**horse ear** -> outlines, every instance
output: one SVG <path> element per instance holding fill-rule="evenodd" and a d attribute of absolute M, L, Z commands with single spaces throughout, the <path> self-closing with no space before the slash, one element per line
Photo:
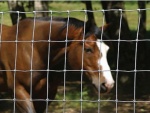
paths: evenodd
<path fill-rule="evenodd" d="M 85 29 L 85 33 L 87 33 L 93 29 L 93 26 L 94 28 L 96 24 L 89 20 L 86 22 Z"/>
<path fill-rule="evenodd" d="M 111 23 L 107 24 L 103 25 L 105 26 L 100 27 L 100 31 L 104 30 L 103 31 L 103 39 L 107 40 L 110 39 L 108 33 L 110 29 L 111 25 Z"/>
<path fill-rule="evenodd" d="M 108 23 L 108 24 L 103 25 L 105 26 L 100 27 L 101 32 L 103 29 L 103 38 L 101 39 L 106 40 L 110 40 L 111 38 L 111 36 L 109 36 L 109 31 L 111 31 L 111 29 L 112 23 Z M 113 46 L 113 45 L 111 41 L 102 41 L 105 42 L 111 49 Z"/>

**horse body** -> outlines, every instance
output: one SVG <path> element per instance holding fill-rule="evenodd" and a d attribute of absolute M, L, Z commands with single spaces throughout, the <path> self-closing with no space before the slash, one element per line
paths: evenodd
<path fill-rule="evenodd" d="M 8 89 L 10 89 L 13 93 L 15 90 L 15 98 L 20 100 L 24 100 L 29 99 L 25 102 L 17 102 L 17 106 L 24 106 L 22 107 L 18 107 L 19 109 L 20 112 L 34 113 L 35 112 L 34 108 L 37 109 L 37 112 L 41 113 L 45 108 L 46 105 L 45 102 L 42 108 L 38 103 L 39 102 L 34 102 L 35 104 L 34 107 L 32 101 L 31 103 L 29 98 L 37 98 L 46 99 L 46 80 L 47 76 L 46 75 L 46 71 L 48 63 L 48 45 L 50 24 L 47 22 L 40 22 L 40 21 L 35 23 L 36 27 L 35 26 L 34 32 L 35 34 L 33 34 L 33 30 L 34 22 L 33 20 L 26 20 L 21 22 L 20 21 L 18 28 L 18 35 L 17 32 L 17 25 L 11 27 L 3 25 L 2 28 L 2 41 L 10 41 L 8 42 L 2 42 L 1 45 L 1 55 L 0 61 L 2 65 L 0 66 L 3 70 L 7 70 L 2 72 L 1 73 L 0 78 L 1 82 L 0 84 L 4 91 Z M 50 83 L 51 87 L 49 91 L 50 93 L 49 99 L 54 99 L 54 96 L 56 92 L 57 86 L 56 82 L 54 85 Z M 51 52 L 51 57 L 56 56 L 57 53 L 53 52 Z M 32 93 L 33 97 L 30 97 L 30 92 L 31 86 L 33 89 Z M 51 47 L 55 46 L 55 50 L 58 51 L 56 46 L 52 42 Z M 55 33 L 52 33 L 52 40 L 55 39 Z M 40 42 L 33 43 L 32 40 L 36 41 Z M 49 63 L 53 66 L 55 62 L 52 63 Z M 45 70 L 44 72 L 39 71 L 37 70 Z M 38 40 L 43 40 L 43 42 L 41 42 Z M 57 82 L 57 79 L 53 81 Z M 36 70 L 38 71 L 32 71 L 32 70 Z M 34 39 L 33 40 L 33 35 L 34 35 Z M 21 71 L 16 71 L 16 70 L 20 70 Z M 32 77 L 32 82 L 31 79 L 31 75 Z M 54 32 L 54 30 L 51 31 Z M 43 28 L 44 25 L 44 30 Z M 56 30 L 56 25 L 55 28 Z M 14 41 L 19 41 L 17 42 Z M 8 88 L 5 87 L 7 86 Z"/>
<path fill-rule="evenodd" d="M 98 84 L 106 83 L 106 87 L 110 90 L 113 86 L 114 82 L 109 71 L 109 82 L 107 82 L 106 78 L 101 71 L 100 75 L 98 70 L 103 68 L 99 62 L 100 58 L 102 57 L 100 53 L 100 48 L 96 42 L 97 38 L 96 36 L 97 34 L 90 29 L 85 32 L 85 40 L 83 37 L 84 35 L 84 31 L 83 22 L 79 21 L 79 25 L 71 24 L 67 27 L 66 21 L 54 19 L 52 22 L 39 20 L 26 19 L 19 22 L 18 25 L 10 26 L 12 27 L 3 25 L 1 30 L 2 34 L 1 36 L 0 55 L 0 69 L 4 71 L 0 71 L 0 88 L 1 91 L 7 91 L 8 89 L 12 91 L 16 100 L 16 105 L 19 111 L 19 112 L 30 113 L 41 113 L 45 110 L 46 104 L 45 100 L 39 102 L 37 101 L 29 101 L 35 99 L 51 99 L 53 100 L 56 94 L 58 85 L 61 81 L 60 72 L 59 74 L 49 70 L 57 69 L 57 70 L 61 69 L 63 71 L 64 67 L 59 65 L 60 62 L 64 62 L 65 53 L 66 51 L 68 64 L 72 69 L 77 70 L 86 70 L 85 74 L 93 83 L 100 90 L 100 85 Z M 108 66 L 107 70 L 110 69 L 108 64 L 105 64 L 106 68 Z M 49 81 L 46 80 L 49 75 Z M 68 31 L 67 37 L 66 35 L 67 29 Z M 47 86 L 48 88 L 48 95 L 47 95 Z M 85 41 L 83 43 L 83 38 Z M 48 81 L 48 86 L 46 85 Z M 18 100 L 23 100 L 21 101 L 17 101 Z"/>

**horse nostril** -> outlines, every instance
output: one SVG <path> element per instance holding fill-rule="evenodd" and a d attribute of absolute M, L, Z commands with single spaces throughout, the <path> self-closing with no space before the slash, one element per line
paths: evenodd
<path fill-rule="evenodd" d="M 108 84 L 105 83 L 103 83 L 99 86 L 95 86 L 97 85 L 93 84 L 94 88 L 98 91 L 96 92 L 103 93 L 108 93 L 109 92 L 111 88 L 106 85 Z M 112 87 L 112 86 L 111 85 L 111 87 Z"/>
<path fill-rule="evenodd" d="M 101 85 L 101 89 L 106 90 L 105 83 L 102 83 Z"/>
<path fill-rule="evenodd" d="M 106 93 L 107 91 L 107 86 L 106 88 L 105 83 L 102 83 L 100 87 L 100 93 Z"/>

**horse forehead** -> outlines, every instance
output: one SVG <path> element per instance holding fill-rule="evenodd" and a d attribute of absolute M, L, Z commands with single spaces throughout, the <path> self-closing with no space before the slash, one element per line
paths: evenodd
<path fill-rule="evenodd" d="M 91 46 L 95 45 L 95 41 L 97 41 L 97 40 L 94 34 L 92 34 L 84 39 L 86 40 L 85 41 L 89 43 L 87 44 L 93 45 Z"/>
<path fill-rule="evenodd" d="M 103 54 L 107 54 L 105 53 L 109 50 L 109 46 L 108 46 L 103 42 L 101 42 L 98 38 L 97 42 L 96 42 L 100 52 Z"/>

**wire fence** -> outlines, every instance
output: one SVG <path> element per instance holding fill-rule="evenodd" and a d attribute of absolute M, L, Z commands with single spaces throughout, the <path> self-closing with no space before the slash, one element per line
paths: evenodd
<path fill-rule="evenodd" d="M 83 54 L 82 57 L 82 70 L 67 70 L 67 58 L 66 60 L 67 53 L 67 49 L 65 49 L 65 63 L 63 64 L 64 70 L 50 70 L 50 55 L 51 53 L 49 44 L 48 49 L 48 55 L 47 53 L 48 59 L 47 68 L 42 70 L 35 70 L 33 69 L 34 47 L 34 43 L 53 42 L 66 42 L 65 47 L 67 48 L 69 40 L 67 39 L 68 35 L 68 27 L 66 33 L 66 41 L 61 41 L 41 40 L 35 40 L 35 32 L 34 34 L 36 24 L 35 23 L 36 14 L 41 12 L 40 11 L 26 12 L 12 11 L 4 12 L 0 12 L 0 20 L 3 24 L 5 14 L 17 13 L 18 17 L 16 28 L 17 28 L 15 35 L 15 40 L 2 40 L 3 27 L 1 23 L 0 30 L 0 51 L 2 43 L 15 43 L 15 52 L 14 69 L 10 70 L 11 69 L 3 69 L 1 62 L 0 65 L 0 77 L 3 77 L 2 73 L 7 73 L 12 72 L 13 74 L 14 82 L 13 97 L 7 96 L 7 93 L 2 93 L 0 96 L 0 103 L 3 107 L 2 112 L 12 112 L 16 113 L 16 101 L 28 101 L 26 100 L 20 100 L 16 98 L 16 80 L 15 82 L 16 73 L 21 72 L 29 72 L 31 77 L 30 88 L 30 96 L 29 101 L 37 101 L 41 102 L 42 101 L 46 102 L 45 112 L 48 113 L 92 113 L 90 112 L 97 113 L 126 113 L 124 112 L 133 113 L 147 113 L 150 111 L 149 108 L 150 103 L 149 96 L 145 98 L 137 99 L 137 85 L 137 78 L 137 73 L 144 72 L 150 72 L 150 70 L 142 68 L 143 69 L 138 69 L 137 67 L 138 55 L 141 53 L 138 53 L 139 43 L 144 42 L 149 42 L 150 40 L 149 38 L 139 39 L 140 20 L 141 18 L 140 11 L 145 10 L 149 12 L 150 8 L 146 8 L 148 9 L 126 10 L 119 9 L 103 10 L 90 11 L 88 12 L 99 13 L 103 14 L 101 25 L 102 27 L 105 23 L 105 15 L 104 17 L 105 12 L 114 11 L 118 11 L 120 15 L 119 22 L 118 39 L 101 39 L 101 41 L 112 42 L 117 48 L 115 54 L 116 58 L 111 60 L 113 63 L 109 66 L 113 67 L 110 71 L 112 72 L 115 80 L 115 85 L 111 93 L 105 95 L 97 94 L 93 92 L 93 88 L 89 82 L 85 80 L 83 73 L 88 70 L 83 70 Z M 122 19 L 123 12 L 138 12 L 138 22 L 136 34 L 135 38 L 129 39 L 121 39 Z M 18 40 L 19 28 L 19 15 L 22 13 L 34 14 L 34 22 L 32 32 L 33 32 L 31 40 L 23 41 Z M 32 97 L 34 92 L 32 88 L 33 74 L 35 71 L 42 72 L 46 72 L 47 81 L 46 85 L 47 90 L 46 95 L 47 95 L 46 99 L 33 99 Z M 31 48 L 30 68 L 29 70 L 23 69 L 17 69 L 18 44 L 22 42 L 27 43 L 31 42 Z M 48 92 L 49 82 L 49 76 L 50 72 L 63 72 L 63 80 L 58 89 L 56 97 L 54 100 L 49 99 L 48 95 L 49 91 Z M 132 51 L 132 55 L 126 51 L 127 54 L 131 55 L 133 64 L 130 64 L 135 68 L 131 69 L 120 69 L 120 66 L 124 65 L 125 61 L 120 65 L 120 53 L 122 50 L 121 46 L 123 42 L 128 43 L 125 45 L 129 46 L 133 42 L 131 49 L 135 49 Z M 84 26 L 87 19 L 87 10 L 71 10 L 66 11 L 47 11 L 50 15 L 50 23 L 52 20 L 53 15 L 62 13 L 66 14 L 68 19 L 67 26 L 68 26 L 70 14 L 73 12 L 83 12 L 84 18 Z M 128 86 L 124 84 L 120 86 L 120 79 L 126 79 L 133 83 Z M 125 87 L 125 89 L 132 89 L 132 94 L 129 90 L 130 95 L 126 94 L 123 94 L 119 92 L 121 88 L 122 93 Z M 67 78 L 67 75 L 70 76 L 70 74 L 77 77 L 71 77 Z M 80 71 L 80 74 L 76 75 L 75 71 Z M 130 74 L 128 73 L 132 73 L 132 79 L 130 79 Z M 50 33 L 51 33 L 52 26 L 50 24 Z M 107 57 L 112 57 L 109 53 Z M 125 76 L 120 74 L 121 73 L 125 73 Z M 5 105 L 2 105 L 3 101 Z M 53 102 L 50 104 L 49 106 L 49 102 Z M 123 57 L 125 60 L 127 59 Z M 112 66 L 115 65 L 115 67 Z"/>

